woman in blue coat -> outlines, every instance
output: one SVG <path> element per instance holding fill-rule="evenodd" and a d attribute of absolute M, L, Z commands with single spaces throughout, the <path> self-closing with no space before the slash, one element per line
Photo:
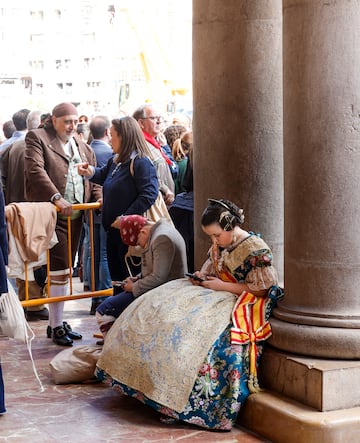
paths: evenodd
<path fill-rule="evenodd" d="M 106 165 L 100 168 L 81 163 L 78 167 L 78 172 L 93 182 L 103 186 L 102 223 L 107 233 L 107 256 L 110 274 L 113 281 L 122 281 L 129 275 L 125 262 L 125 257 L 128 247 L 122 242 L 119 232 L 119 218 L 123 215 L 137 214 L 142 215 L 153 205 L 158 195 L 158 180 L 155 168 L 149 157 L 150 154 L 144 137 L 137 121 L 133 117 L 128 116 L 112 120 L 112 125 L 110 129 L 111 137 L 111 146 L 116 156 L 109 159 Z M 133 171 L 129 170 L 132 163 Z"/>

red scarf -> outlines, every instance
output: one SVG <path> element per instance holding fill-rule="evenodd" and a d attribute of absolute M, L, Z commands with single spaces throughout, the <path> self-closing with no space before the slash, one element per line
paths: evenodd
<path fill-rule="evenodd" d="M 159 150 L 166 162 L 170 167 L 172 164 L 171 160 L 166 156 L 162 149 L 162 148 L 155 138 L 153 137 L 145 131 L 143 131 L 144 136 L 146 141 L 153 145 L 155 148 Z"/>

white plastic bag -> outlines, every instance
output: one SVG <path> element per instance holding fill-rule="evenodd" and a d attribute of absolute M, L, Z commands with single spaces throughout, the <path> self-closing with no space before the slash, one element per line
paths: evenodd
<path fill-rule="evenodd" d="M 44 391 L 44 389 L 37 372 L 33 358 L 31 348 L 31 341 L 34 339 L 35 335 L 25 318 L 24 310 L 14 289 L 10 281 L 8 279 L 8 292 L 0 295 L 0 333 L 10 338 L 21 341 L 22 343 L 26 344 L 32 364 L 34 374 L 40 386 L 41 391 Z"/>
<path fill-rule="evenodd" d="M 30 339 L 29 331 L 34 336 L 33 332 L 27 322 L 25 317 L 23 308 L 15 291 L 11 283 L 8 280 L 8 293 L 1 294 L 0 299 L 0 332 L 7 337 L 15 339 L 25 343 Z"/>

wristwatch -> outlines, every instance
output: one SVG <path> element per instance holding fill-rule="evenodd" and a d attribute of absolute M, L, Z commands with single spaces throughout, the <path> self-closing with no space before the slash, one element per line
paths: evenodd
<path fill-rule="evenodd" d="M 62 197 L 60 193 L 57 193 L 53 195 L 51 199 L 51 202 L 54 202 L 60 200 Z"/>

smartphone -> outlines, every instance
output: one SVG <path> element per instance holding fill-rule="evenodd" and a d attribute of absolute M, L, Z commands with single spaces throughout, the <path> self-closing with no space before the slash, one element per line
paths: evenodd
<path fill-rule="evenodd" d="M 201 282 L 205 281 L 204 279 L 194 274 L 190 273 L 185 273 L 185 277 L 189 277 L 189 278 L 199 282 Z"/>
<path fill-rule="evenodd" d="M 112 285 L 116 287 L 124 287 L 124 285 L 128 282 L 124 281 L 112 281 Z"/>

